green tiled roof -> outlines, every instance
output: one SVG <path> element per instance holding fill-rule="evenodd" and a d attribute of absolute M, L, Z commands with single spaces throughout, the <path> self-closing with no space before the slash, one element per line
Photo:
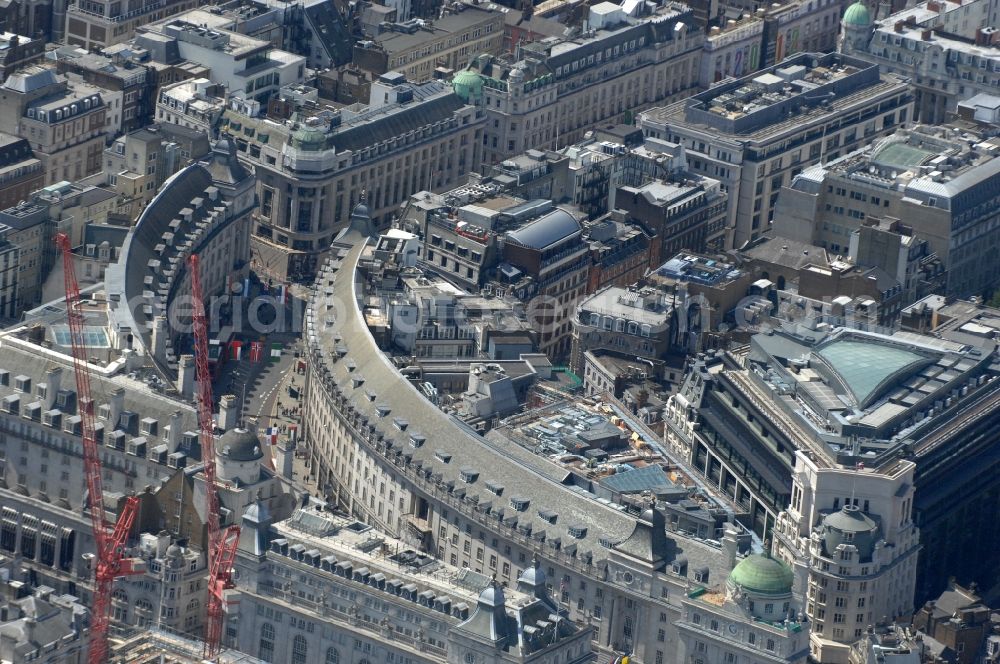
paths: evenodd
<path fill-rule="evenodd" d="M 867 6 L 860 0 L 847 8 L 843 17 L 843 22 L 845 25 L 868 26 L 872 24 L 870 12 Z"/>
<path fill-rule="evenodd" d="M 730 582 L 737 585 L 750 592 L 772 595 L 779 595 L 791 592 L 794 578 L 791 568 L 783 562 L 773 557 L 755 554 L 746 557 L 734 568 L 729 577 Z"/>

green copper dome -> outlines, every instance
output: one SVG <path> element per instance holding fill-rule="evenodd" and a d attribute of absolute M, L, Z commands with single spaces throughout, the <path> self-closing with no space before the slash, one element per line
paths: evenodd
<path fill-rule="evenodd" d="M 847 8 L 843 17 L 843 24 L 862 27 L 869 27 L 872 23 L 870 12 L 867 6 L 860 0 L 859 0 Z"/>
<path fill-rule="evenodd" d="M 326 134 L 323 129 L 317 126 L 310 126 L 306 124 L 302 124 L 299 128 L 294 131 L 291 136 L 291 142 L 293 146 L 299 149 L 307 151 L 318 151 L 324 149 L 326 141 Z"/>
<path fill-rule="evenodd" d="M 474 103 L 482 98 L 483 86 L 483 79 L 478 73 L 469 69 L 458 72 L 454 77 L 452 83 L 453 88 L 456 95 L 466 102 Z"/>
<path fill-rule="evenodd" d="M 773 557 L 762 555 L 750 555 L 743 559 L 732 571 L 729 578 L 730 583 L 740 586 L 745 592 L 769 595 L 783 595 L 791 592 L 793 584 L 793 572 L 785 563 Z"/>

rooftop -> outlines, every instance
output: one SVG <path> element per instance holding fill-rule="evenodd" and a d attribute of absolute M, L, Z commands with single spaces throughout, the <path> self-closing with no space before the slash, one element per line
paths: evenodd
<path fill-rule="evenodd" d="M 643 120 L 650 123 L 690 126 L 745 140 L 761 140 L 801 126 L 805 122 L 818 122 L 879 94 L 904 89 L 904 81 L 890 74 L 880 74 L 878 66 L 857 58 L 837 53 L 825 54 L 802 53 L 786 59 L 780 64 L 734 81 L 724 82 L 686 100 L 666 107 L 653 108 L 640 114 Z"/>
<path fill-rule="evenodd" d="M 621 319 L 654 325 L 663 325 L 671 315 L 674 307 L 674 298 L 663 291 L 651 288 L 643 288 L 610 286 L 580 301 L 577 307 L 582 317 L 594 313 Z"/>
<path fill-rule="evenodd" d="M 914 368 L 928 361 L 924 356 L 905 349 L 857 341 L 845 341 L 832 342 L 820 348 L 817 352 L 818 356 L 830 366 L 843 386 L 848 390 L 857 404 L 867 404 L 870 398 L 877 397 L 880 389 L 890 380 L 912 373 Z"/>
<path fill-rule="evenodd" d="M 369 574 L 383 574 L 388 581 L 402 577 L 405 583 L 418 583 L 418 588 L 411 595 L 415 597 L 428 590 L 433 592 L 438 601 L 445 601 L 452 606 L 464 602 L 470 610 L 475 608 L 480 592 L 488 586 L 490 579 L 465 568 L 452 567 L 437 559 L 414 550 L 403 541 L 397 541 L 361 522 L 321 512 L 298 510 L 288 519 L 272 525 L 272 551 L 278 552 L 287 551 L 298 544 L 305 545 L 305 550 L 316 551 L 320 558 L 333 557 L 327 561 L 330 566 L 346 563 L 353 564 L 353 570 L 367 569 Z M 512 588 L 504 590 L 509 606 L 519 606 L 530 602 L 532 598 Z M 394 552 L 389 557 L 385 551 Z"/>
<path fill-rule="evenodd" d="M 675 256 L 655 270 L 657 275 L 674 281 L 692 283 L 709 286 L 718 286 L 727 283 L 740 276 L 743 272 L 734 264 L 725 262 L 712 257 L 689 253 L 682 253 Z"/>
<path fill-rule="evenodd" d="M 347 151 L 360 151 L 396 137 L 404 137 L 422 128 L 449 120 L 455 112 L 466 106 L 447 84 L 435 80 L 419 84 L 405 84 L 404 101 L 377 106 L 361 106 L 355 110 L 326 108 L 309 109 L 284 121 L 250 118 L 235 110 L 227 110 L 224 121 L 231 133 L 242 131 L 246 123 L 254 123 L 263 141 L 274 132 L 286 137 L 287 149 L 292 150 L 303 159 L 310 159 L 304 154 L 330 150 L 336 153 Z"/>
<path fill-rule="evenodd" d="M 826 164 L 809 167 L 793 181 L 792 188 L 812 192 L 822 185 L 824 178 L 831 176 L 845 177 L 871 186 L 898 191 L 904 196 L 925 205 L 948 209 L 952 198 L 999 174 L 1000 166 L 1000 138 L 983 136 L 971 130 L 956 127 L 920 125 L 898 131 L 892 135 Z"/>
<path fill-rule="evenodd" d="M 582 227 L 575 217 L 565 210 L 557 208 L 539 219 L 527 224 L 516 230 L 506 234 L 506 241 L 522 246 L 538 250 L 544 250 L 580 234 Z"/>
<path fill-rule="evenodd" d="M 491 4 L 476 5 L 461 3 L 461 12 L 448 14 L 431 22 L 427 22 L 417 19 L 400 25 L 399 30 L 385 31 L 373 38 L 388 52 L 390 59 L 397 54 L 410 51 L 426 43 L 444 38 L 452 34 L 492 20 L 502 21 L 498 8 Z M 416 29 L 410 29 L 410 24 Z"/>
<path fill-rule="evenodd" d="M 580 500 L 577 492 L 564 484 L 568 471 L 552 461 L 495 436 L 485 438 L 430 404 L 418 389 L 399 372 L 377 346 L 359 308 L 361 282 L 354 276 L 369 239 L 353 226 L 335 241 L 329 259 L 318 275 L 315 293 L 307 308 L 305 337 L 315 365 L 316 379 L 343 412 L 373 436 L 373 453 L 407 461 L 399 466 L 416 485 L 448 487 L 448 503 L 478 522 L 501 521 L 511 528 L 509 536 L 531 548 L 544 548 L 545 556 L 557 556 L 570 565 L 588 566 L 601 557 L 604 548 L 626 540 L 637 526 L 634 519 L 594 500 Z M 701 558 L 717 569 L 720 562 L 713 547 L 704 543 L 678 539 L 673 546 L 676 551 Z M 536 520 L 536 509 L 558 504 L 561 514 L 556 525 Z M 333 303 L 347 303 L 347 309 L 333 316 Z M 460 470 L 471 468 L 480 473 L 471 481 Z M 358 388 L 370 394 L 369 398 L 356 398 Z M 433 445 L 424 445 L 425 436 L 432 436 Z M 526 502 L 512 503 L 514 497 L 525 497 Z M 403 416 L 406 420 L 402 426 L 393 422 Z"/>
<path fill-rule="evenodd" d="M 964 403 L 983 390 L 999 368 L 993 363 L 997 342 L 980 336 L 971 344 L 964 337 L 954 341 L 945 333 L 940 338 L 904 332 L 886 335 L 820 324 L 806 328 L 789 323 L 780 329 L 752 337 L 748 357 L 751 378 L 767 393 L 771 394 L 775 405 L 833 458 L 844 464 L 854 459 L 872 467 L 891 459 L 906 442 L 918 455 L 935 440 L 934 433 L 943 420 L 933 416 Z"/>

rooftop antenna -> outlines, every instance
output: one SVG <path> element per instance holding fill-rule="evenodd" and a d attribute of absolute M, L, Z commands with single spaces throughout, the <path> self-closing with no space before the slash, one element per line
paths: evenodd
<path fill-rule="evenodd" d="M 855 500 L 856 480 L 859 473 L 863 471 L 865 466 L 863 462 L 860 461 L 855 464 L 855 472 L 852 478 L 852 486 L 851 499 L 850 503 L 852 506 L 855 504 Z"/>

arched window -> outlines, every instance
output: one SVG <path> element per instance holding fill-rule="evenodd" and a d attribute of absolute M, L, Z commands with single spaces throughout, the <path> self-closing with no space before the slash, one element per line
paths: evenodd
<path fill-rule="evenodd" d="M 296 635 L 293 640 L 292 656 L 291 660 L 293 664 L 306 664 L 308 645 L 305 637 L 301 635 Z"/>
<path fill-rule="evenodd" d="M 113 592 L 113 620 L 117 622 L 128 623 L 128 607 L 129 605 L 127 593 L 123 589 L 119 588 Z"/>
<path fill-rule="evenodd" d="M 265 662 L 272 662 L 274 657 L 274 651 L 275 631 L 273 627 L 270 623 L 264 623 L 261 629 L 261 633 L 258 657 Z"/>
<path fill-rule="evenodd" d="M 135 602 L 136 614 L 135 624 L 140 627 L 149 627 L 152 623 L 152 617 L 153 607 L 150 601 L 144 598 L 142 598 Z"/>
<path fill-rule="evenodd" d="M 333 647 L 329 647 L 326 652 L 325 664 L 340 664 L 340 658 L 339 651 Z"/>
<path fill-rule="evenodd" d="M 627 327 L 627 333 L 632 335 L 636 335 L 638 331 L 638 324 L 635 322 L 628 322 Z"/>
<path fill-rule="evenodd" d="M 608 316 L 603 316 L 603 330 L 613 330 L 614 319 Z"/>
<path fill-rule="evenodd" d="M 624 332 L 625 326 L 625 321 L 622 319 L 616 319 L 615 324 L 615 332 Z"/>
<path fill-rule="evenodd" d="M 643 324 L 641 327 L 641 337 L 650 337 L 651 333 L 651 326 L 648 324 Z"/>

